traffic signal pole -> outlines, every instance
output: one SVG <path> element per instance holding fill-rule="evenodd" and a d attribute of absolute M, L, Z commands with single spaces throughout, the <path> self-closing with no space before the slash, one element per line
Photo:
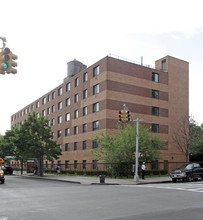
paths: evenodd
<path fill-rule="evenodd" d="M 132 113 L 130 116 L 133 123 L 134 129 L 135 127 L 136 137 L 136 150 L 135 165 L 135 171 L 134 180 L 135 182 L 139 182 L 138 167 L 138 162 L 139 146 L 139 122 L 141 121 L 145 121 L 142 119 L 136 118 L 136 120 L 133 120 Z M 125 104 L 123 106 L 124 110 L 125 109 L 129 111 L 129 110 Z M 135 123 L 136 121 L 136 125 Z"/>

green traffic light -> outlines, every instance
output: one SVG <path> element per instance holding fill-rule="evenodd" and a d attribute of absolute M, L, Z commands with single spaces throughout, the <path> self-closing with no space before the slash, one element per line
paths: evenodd
<path fill-rule="evenodd" d="M 9 64 L 7 63 L 3 63 L 3 66 L 4 70 L 8 69 L 9 68 Z"/>

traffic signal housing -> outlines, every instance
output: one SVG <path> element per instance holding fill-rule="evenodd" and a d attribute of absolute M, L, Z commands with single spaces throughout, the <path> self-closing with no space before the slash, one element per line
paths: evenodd
<path fill-rule="evenodd" d="M 123 120 L 123 111 L 121 111 L 123 110 L 119 111 L 119 121 L 122 122 Z"/>
<path fill-rule="evenodd" d="M 130 111 L 127 111 L 126 116 L 126 121 L 129 122 L 131 118 L 131 116 Z"/>
<path fill-rule="evenodd" d="M 7 70 L 6 71 L 7 73 L 11 73 L 16 74 L 17 73 L 17 69 L 12 68 L 15 67 L 17 67 L 17 62 L 13 61 L 16 60 L 17 60 L 18 56 L 17 58 L 17 55 L 13 54 L 10 50 L 10 53 L 8 54 L 10 59 L 8 61 L 9 66 Z"/>
<path fill-rule="evenodd" d="M 0 72 L 1 74 L 5 74 L 5 71 L 7 71 L 9 67 L 9 62 L 10 58 L 9 53 L 10 53 L 10 49 L 6 47 L 5 49 L 4 47 L 0 53 Z"/>
<path fill-rule="evenodd" d="M 8 73 L 13 73 L 13 74 L 17 73 L 17 69 L 12 68 L 17 66 L 17 64 L 14 60 L 18 59 L 17 58 L 17 55 L 13 54 L 10 50 L 9 48 L 5 47 L 4 47 L 0 53 L 0 72 L 1 74 L 5 74 L 5 72 Z"/>
<path fill-rule="evenodd" d="M 130 120 L 131 114 L 130 116 L 130 111 L 125 110 L 121 110 L 120 112 L 119 110 L 119 121 L 125 123 L 125 122 L 129 122 Z"/>

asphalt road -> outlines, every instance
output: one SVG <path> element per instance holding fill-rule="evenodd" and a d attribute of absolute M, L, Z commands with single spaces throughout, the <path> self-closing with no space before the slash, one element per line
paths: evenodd
<path fill-rule="evenodd" d="M 19 176 L 6 176 L 6 184 L 0 184 L 0 220 L 59 220 L 63 219 L 67 220 L 111 220 L 115 219 L 122 220 L 166 220 L 170 219 L 178 220 L 180 219 L 189 220 L 193 219 L 198 220 L 203 219 L 203 182 L 169 184 L 134 185 L 125 186 L 123 185 L 82 185 L 55 181 L 35 179 L 23 178 Z"/>

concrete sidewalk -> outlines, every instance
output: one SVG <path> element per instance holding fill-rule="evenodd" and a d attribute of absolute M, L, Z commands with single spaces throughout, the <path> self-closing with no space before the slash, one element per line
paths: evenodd
<path fill-rule="evenodd" d="M 20 176 L 28 178 L 34 178 L 48 180 L 60 181 L 73 183 L 80 184 L 92 184 L 111 185 L 130 185 L 149 184 L 158 183 L 171 182 L 171 178 L 169 177 L 160 177 L 146 178 L 145 180 L 139 179 L 139 182 L 135 182 L 132 177 L 132 179 L 128 179 L 110 178 L 105 178 L 105 183 L 100 183 L 100 177 L 92 177 L 74 176 L 62 175 L 46 174 L 42 177 L 37 176 L 29 173 L 30 174 L 25 173 L 22 175 L 19 173 L 21 172 L 15 172 L 12 174 L 16 175 L 20 175 Z"/>

